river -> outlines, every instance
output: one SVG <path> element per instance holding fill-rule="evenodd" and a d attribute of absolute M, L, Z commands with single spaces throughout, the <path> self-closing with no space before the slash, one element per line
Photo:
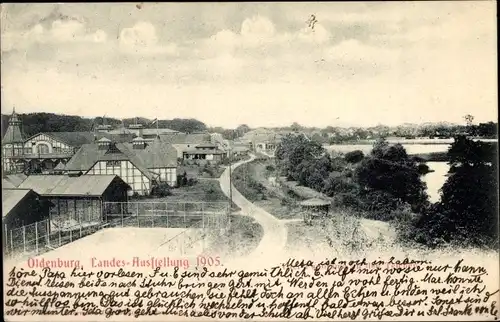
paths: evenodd
<path fill-rule="evenodd" d="M 447 179 L 447 174 L 450 166 L 445 162 L 426 162 L 430 169 L 435 171 L 427 174 L 423 177 L 423 181 L 427 184 L 427 192 L 429 196 L 429 200 L 432 202 L 436 202 L 440 200 L 440 193 L 439 191 Z M 410 144 L 402 144 L 405 148 L 408 154 L 415 154 L 437 152 L 446 152 L 450 145 L 448 144 L 417 144 L 414 143 Z M 329 151 L 335 151 L 345 153 L 356 150 L 360 150 L 367 154 L 371 151 L 373 145 L 365 144 L 353 144 L 349 145 L 332 145 L 324 147 Z"/>

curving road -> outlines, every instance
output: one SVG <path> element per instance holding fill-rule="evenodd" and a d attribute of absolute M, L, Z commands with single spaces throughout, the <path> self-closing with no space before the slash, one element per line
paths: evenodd
<path fill-rule="evenodd" d="M 263 227 L 263 236 L 257 248 L 250 254 L 246 256 L 244 260 L 245 264 L 280 262 L 284 259 L 284 250 L 287 239 L 287 230 L 283 222 L 261 208 L 255 205 L 247 199 L 238 191 L 232 185 L 232 194 L 233 202 L 240 207 L 242 213 L 255 219 Z M 229 166 L 223 173 L 219 179 L 220 185 L 223 192 L 229 197 L 230 185 Z M 250 162 L 256 158 L 252 154 L 250 160 L 241 161 L 231 166 L 232 171 L 242 164 Z"/>

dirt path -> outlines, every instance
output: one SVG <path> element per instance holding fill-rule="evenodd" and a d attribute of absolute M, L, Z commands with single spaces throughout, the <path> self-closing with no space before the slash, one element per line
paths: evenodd
<path fill-rule="evenodd" d="M 283 251 L 285 247 L 287 239 L 287 230 L 285 225 L 275 217 L 261 208 L 255 205 L 244 197 L 233 185 L 232 187 L 232 195 L 233 201 L 237 206 L 241 208 L 241 213 L 255 219 L 263 228 L 264 234 L 259 244 L 253 253 L 245 257 L 245 263 L 250 263 L 253 261 L 260 262 L 264 261 L 268 263 L 272 262 L 277 263 L 282 261 L 284 255 Z M 229 190 L 230 190 L 229 167 L 223 173 L 219 180 L 222 191 L 228 196 L 230 195 Z M 250 160 L 241 161 L 231 166 L 232 171 L 242 164 L 253 161 L 256 157 L 252 154 Z"/>

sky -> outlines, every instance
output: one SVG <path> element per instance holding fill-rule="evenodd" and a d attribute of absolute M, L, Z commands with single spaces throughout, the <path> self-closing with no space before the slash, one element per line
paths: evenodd
<path fill-rule="evenodd" d="M 394 125 L 405 123 L 442 122 L 464 123 L 463 115 L 473 114 L 475 122 L 497 121 L 496 7 L 494 1 L 424 2 L 235 3 L 149 3 L 1 4 L 1 93 L 2 113 L 9 113 L 14 106 L 18 113 L 47 112 L 92 117 L 105 115 L 118 118 L 139 116 L 153 119 L 196 118 L 211 126 L 234 127 L 241 124 L 252 126 L 286 126 L 295 122 L 307 126 L 370 126 L 379 124 Z M 312 14 L 316 22 L 309 23 Z"/>

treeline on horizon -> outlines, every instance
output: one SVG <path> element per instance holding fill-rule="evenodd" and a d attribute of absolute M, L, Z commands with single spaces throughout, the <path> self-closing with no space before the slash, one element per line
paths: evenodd
<path fill-rule="evenodd" d="M 22 123 L 22 130 L 27 137 L 34 135 L 41 132 L 66 132 L 91 131 L 97 126 L 105 124 L 117 128 L 123 125 L 126 127 L 133 124 L 141 124 L 148 128 L 156 128 L 156 123 L 152 124 L 153 120 L 145 118 L 129 118 L 121 120 L 120 119 L 104 117 L 86 118 L 78 116 L 49 113 L 31 113 L 29 114 L 17 114 Z M 158 120 L 158 127 L 163 128 L 167 128 L 178 131 L 189 133 L 206 131 L 207 127 L 204 123 L 195 119 L 187 119 L 176 118 L 169 120 Z M 10 115 L 1 114 L 2 138 L 7 130 Z"/>
<path fill-rule="evenodd" d="M 371 139 L 381 137 L 393 136 L 410 138 L 419 137 L 438 137 L 449 138 L 466 131 L 469 135 L 488 138 L 497 138 L 497 122 L 488 122 L 470 126 L 445 123 L 427 123 L 422 125 L 412 124 L 391 127 L 382 125 L 371 127 L 350 127 L 348 132 L 344 127 L 328 126 L 324 128 L 302 126 L 297 123 L 287 126 L 271 128 L 278 131 L 301 131 L 310 134 L 311 139 L 322 144 L 328 143 L 332 144 L 358 140 Z M 123 125 L 127 127 L 132 124 L 141 124 L 148 128 L 155 128 L 157 124 L 152 124 L 153 120 L 140 117 L 135 118 L 119 119 L 108 117 L 85 118 L 79 116 L 48 113 L 31 113 L 27 114 L 18 114 L 23 126 L 22 130 L 27 137 L 42 132 L 60 132 L 91 131 L 95 126 L 106 124 L 116 128 Z M 234 139 L 240 137 L 252 129 L 248 126 L 243 124 L 234 129 L 229 129 L 221 127 L 209 127 L 203 122 L 196 119 L 189 119 L 176 118 L 168 120 L 158 120 L 158 127 L 165 128 L 187 133 L 208 131 L 221 134 L 226 139 Z M 2 138 L 5 133 L 10 115 L 1 114 L 1 124 Z"/>

